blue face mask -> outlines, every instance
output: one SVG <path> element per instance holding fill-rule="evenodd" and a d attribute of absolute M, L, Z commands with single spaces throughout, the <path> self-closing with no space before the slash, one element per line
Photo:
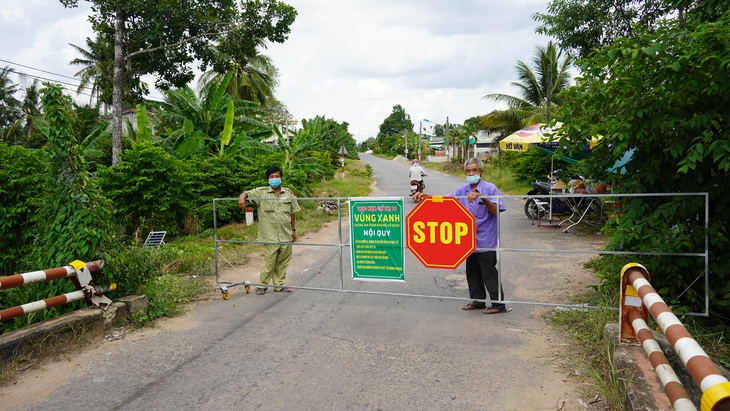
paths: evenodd
<path fill-rule="evenodd" d="M 281 184 L 281 179 L 279 178 L 273 178 L 268 180 L 271 187 L 276 188 L 280 186 Z"/>
<path fill-rule="evenodd" d="M 477 175 L 466 176 L 466 179 L 468 183 L 474 185 L 474 184 L 478 184 L 481 179 L 481 177 L 479 174 L 475 174 Z"/>

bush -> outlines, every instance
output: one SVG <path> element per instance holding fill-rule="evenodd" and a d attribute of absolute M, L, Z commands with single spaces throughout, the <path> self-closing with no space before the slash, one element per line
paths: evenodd
<path fill-rule="evenodd" d="M 148 231 L 164 230 L 173 235 L 184 232 L 184 221 L 194 209 L 196 202 L 202 176 L 191 164 L 175 158 L 170 155 L 161 148 L 148 141 L 136 141 L 131 148 L 122 154 L 120 163 L 113 167 L 101 167 L 96 176 L 105 193 L 115 204 L 114 220 L 128 233 L 134 233 L 137 239 L 144 237 Z"/>
<path fill-rule="evenodd" d="M 134 245 L 121 247 L 116 251 L 108 253 L 107 258 L 107 265 L 102 272 L 108 277 L 109 282 L 114 282 L 118 285 L 114 295 L 128 295 L 141 293 L 145 285 L 157 276 L 161 275 L 161 268 L 164 262 L 171 258 L 165 251 L 165 247 L 158 249 L 145 248 Z"/>
<path fill-rule="evenodd" d="M 0 179 L 3 183 L 0 192 L 0 276 L 8 276 L 17 272 L 21 261 L 25 260 L 30 251 L 30 246 L 33 240 L 33 230 L 28 230 L 31 218 L 37 211 L 42 193 L 46 192 L 50 184 L 49 173 L 45 172 L 48 154 L 41 150 L 27 150 L 20 146 L 9 146 L 4 143 L 0 142 L 0 156 L 3 160 L 0 164 Z"/>
<path fill-rule="evenodd" d="M 174 316 L 180 314 L 184 308 L 183 304 L 190 301 L 199 295 L 203 293 L 207 286 L 203 280 L 199 278 L 185 278 L 170 274 L 166 274 L 155 278 L 144 286 L 142 290 L 149 300 L 149 308 L 148 315 L 150 320 L 163 316 Z"/>
<path fill-rule="evenodd" d="M 246 164 L 232 157 L 222 156 L 224 157 L 209 157 L 203 160 L 200 165 L 201 172 L 204 176 L 198 199 L 195 213 L 203 230 L 213 227 L 212 214 L 212 199 L 217 198 L 237 198 L 244 189 L 261 185 L 265 177 L 264 168 L 257 164 Z M 236 202 L 224 201 L 216 204 L 217 225 L 223 225 L 244 220 L 244 214 L 238 207 Z"/>
<path fill-rule="evenodd" d="M 504 152 L 504 161 L 508 163 L 516 179 L 528 182 L 539 181 L 546 181 L 551 169 L 551 156 L 547 153 L 536 149 L 532 149 L 527 152 L 522 153 L 512 152 Z"/>

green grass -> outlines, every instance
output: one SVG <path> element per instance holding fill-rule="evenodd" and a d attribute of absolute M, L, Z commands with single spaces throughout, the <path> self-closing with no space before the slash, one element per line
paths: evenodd
<path fill-rule="evenodd" d="M 591 293 L 576 297 L 575 304 L 586 303 L 593 306 L 606 307 L 602 309 L 580 310 L 567 309 L 561 310 L 554 310 L 549 317 L 550 324 L 566 333 L 573 342 L 573 354 L 567 358 L 572 362 L 571 367 L 584 387 L 584 398 L 590 398 L 597 394 L 606 401 L 606 410 L 625 410 L 624 397 L 620 390 L 619 381 L 614 359 L 614 341 L 604 338 L 604 328 L 607 323 L 616 321 L 617 314 L 614 308 L 619 304 L 616 296 Z"/>

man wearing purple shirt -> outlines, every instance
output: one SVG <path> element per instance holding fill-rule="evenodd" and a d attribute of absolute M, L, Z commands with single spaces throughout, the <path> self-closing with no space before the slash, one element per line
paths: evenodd
<path fill-rule="evenodd" d="M 473 215 L 476 221 L 476 250 L 466 260 L 466 274 L 470 297 L 474 300 L 461 309 L 466 310 L 484 309 L 483 314 L 494 314 L 506 312 L 506 305 L 494 301 L 504 300 L 504 296 L 498 275 L 496 250 L 485 250 L 496 248 L 498 239 L 497 224 L 497 212 L 506 210 L 502 198 L 488 198 L 492 196 L 499 196 L 500 192 L 495 185 L 481 179 L 483 168 L 483 162 L 476 158 L 469 158 L 464 165 L 467 184 L 460 186 L 448 195 L 461 198 L 457 200 Z M 423 193 L 417 193 L 413 195 L 413 200 L 419 200 L 427 195 Z M 492 304 L 487 308 L 484 302 L 487 298 L 487 291 Z"/>

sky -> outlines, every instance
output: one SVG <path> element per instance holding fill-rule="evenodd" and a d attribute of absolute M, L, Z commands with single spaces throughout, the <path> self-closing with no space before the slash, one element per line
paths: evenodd
<path fill-rule="evenodd" d="M 309 119 L 319 115 L 349 124 L 349 130 L 359 142 L 377 135 L 381 123 L 392 113 L 394 105 L 401 105 L 415 125 L 414 131 L 418 132 L 420 122 L 426 135 L 433 123 L 462 124 L 466 119 L 504 107 L 483 98 L 486 94 L 497 93 L 516 94 L 517 90 L 509 84 L 516 80 L 515 66 L 519 60 L 529 64 L 537 46 L 545 46 L 549 39 L 535 33 L 536 24 L 531 17 L 535 12 L 544 12 L 548 0 L 516 0 L 507 2 L 475 0 L 283 0 L 299 11 L 288 40 L 284 44 L 271 43 L 263 53 L 271 57 L 280 74 L 279 85 L 276 94 L 296 120 Z M 79 0 L 79 8 L 65 9 L 58 0 L 2 0 L 0 11 L 0 67 L 10 66 L 17 71 L 72 84 L 79 84 L 71 78 L 80 68 L 67 63 L 80 56 L 68 43 L 86 48 L 85 38 L 94 36 L 87 18 L 90 12 L 89 2 Z M 74 97 L 86 103 L 88 96 Z"/>

